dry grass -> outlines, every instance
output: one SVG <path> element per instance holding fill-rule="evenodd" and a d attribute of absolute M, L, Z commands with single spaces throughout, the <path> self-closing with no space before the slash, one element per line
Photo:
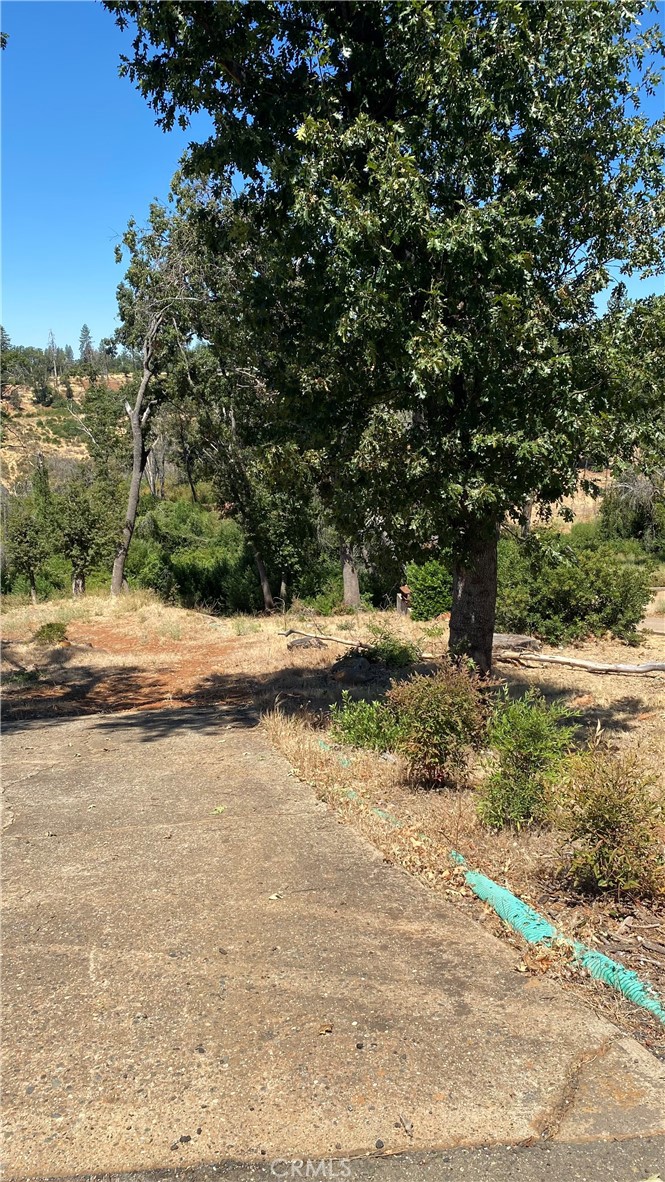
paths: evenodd
<path fill-rule="evenodd" d="M 68 625 L 73 622 L 88 622 L 94 619 L 119 620 L 147 608 L 155 609 L 161 617 L 171 610 L 161 603 L 153 592 L 147 590 L 132 592 L 112 600 L 107 592 L 92 592 L 78 598 L 55 599 L 34 605 L 28 600 L 15 604 L 8 596 L 4 606 L 2 622 L 2 635 L 5 640 L 31 636 L 38 627 L 50 622 L 62 622 Z"/>

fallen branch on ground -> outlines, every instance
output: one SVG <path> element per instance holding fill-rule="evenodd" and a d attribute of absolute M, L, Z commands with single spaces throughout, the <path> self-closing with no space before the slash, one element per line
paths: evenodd
<path fill-rule="evenodd" d="M 322 634 L 316 634 L 294 629 L 290 629 L 285 631 L 281 631 L 277 634 L 287 637 L 291 635 L 296 635 L 304 637 L 337 643 L 353 648 L 360 648 L 371 649 L 374 645 L 357 640 L 353 641 Z"/>
<path fill-rule="evenodd" d="M 354 649 L 365 649 L 371 651 L 376 647 L 376 644 L 371 642 L 363 642 L 359 640 L 349 640 L 322 634 L 316 634 L 294 629 L 290 629 L 285 631 L 281 631 L 277 634 L 288 638 L 289 636 L 294 635 L 324 641 L 329 641 L 341 644 Z M 421 658 L 426 659 L 433 659 L 433 655 L 429 653 L 421 653 Z"/>
<path fill-rule="evenodd" d="M 495 655 L 494 659 L 498 661 L 506 661 L 523 664 L 532 662 L 557 664 L 581 668 L 592 672 L 603 673 L 613 673 L 642 674 L 652 672 L 665 672 L 665 662 L 649 662 L 640 664 L 604 663 L 553 655 L 545 655 L 515 651 L 504 651 Z"/>

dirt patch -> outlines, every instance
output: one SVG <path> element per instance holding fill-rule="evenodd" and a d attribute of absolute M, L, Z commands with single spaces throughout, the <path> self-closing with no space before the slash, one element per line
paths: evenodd
<path fill-rule="evenodd" d="M 161 605 L 148 597 L 133 596 L 116 604 L 92 596 L 80 604 L 47 604 L 6 613 L 3 623 L 4 712 L 7 719 L 53 717 L 174 705 L 231 703 L 259 710 L 279 698 L 300 704 L 314 696 L 318 707 L 340 696 L 335 687 L 328 694 L 325 673 L 332 659 L 330 649 L 287 651 L 284 638 L 277 634 L 283 625 L 280 619 L 259 622 L 241 618 L 231 621 Z M 47 648 L 37 646 L 31 639 L 39 626 L 58 619 L 67 624 L 67 642 Z"/>

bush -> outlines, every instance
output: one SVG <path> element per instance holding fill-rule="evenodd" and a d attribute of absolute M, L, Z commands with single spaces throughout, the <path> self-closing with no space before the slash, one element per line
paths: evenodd
<path fill-rule="evenodd" d="M 417 621 L 430 620 L 451 609 L 452 603 L 452 573 L 445 564 L 433 559 L 423 564 L 410 563 L 406 568 L 407 584 L 411 593 L 412 618 Z"/>
<path fill-rule="evenodd" d="M 590 549 L 579 548 L 560 535 L 540 531 L 522 543 L 513 538 L 501 538 L 499 545 L 497 616 L 497 630 L 533 633 L 552 643 L 610 632 L 620 637 L 630 640 L 651 596 L 649 568 L 626 565 L 612 546 L 603 545 Z"/>
<path fill-rule="evenodd" d="M 341 573 L 327 576 L 317 595 L 302 596 L 302 602 L 319 616 L 330 616 L 344 612 L 343 595 L 343 581 Z"/>
<path fill-rule="evenodd" d="M 665 471 L 653 473 L 650 477 L 634 469 L 628 469 L 622 473 L 620 482 L 611 484 L 603 498 L 600 511 L 600 531 L 607 539 L 636 540 L 644 550 L 665 556 Z"/>
<path fill-rule="evenodd" d="M 381 661 L 389 668 L 402 668 L 417 662 L 422 658 L 421 650 L 413 643 L 400 638 L 384 629 L 374 627 L 370 629 L 374 634 L 376 638 L 375 642 L 369 650 L 363 650 L 362 654 L 370 660 Z"/>
<path fill-rule="evenodd" d="M 318 615 L 323 616 L 329 616 L 350 613 L 372 607 L 371 594 L 365 591 L 361 592 L 361 605 L 359 609 L 344 605 L 343 599 L 344 591 L 341 571 L 325 578 L 320 590 L 317 594 L 306 596 L 298 594 L 298 599 Z"/>
<path fill-rule="evenodd" d="M 126 569 L 130 583 L 153 589 L 164 599 L 177 600 L 190 607 L 206 604 L 230 611 L 250 611 L 261 607 L 261 594 L 253 559 L 247 548 L 242 530 L 234 520 L 219 518 L 218 513 L 204 506 L 186 501 L 157 501 L 145 496 L 142 502 L 142 511 L 129 554 Z"/>
<path fill-rule="evenodd" d="M 337 740 L 353 746 L 382 751 L 392 750 L 397 742 L 399 728 L 398 721 L 393 711 L 381 702 L 354 701 L 350 696 L 349 691 L 343 691 L 341 706 L 331 706 L 332 734 Z"/>
<path fill-rule="evenodd" d="M 644 895 L 665 893 L 665 865 L 662 842 L 658 840 L 657 831 L 662 809 L 653 792 L 656 782 L 631 755 L 618 757 L 595 749 L 573 759 L 563 799 L 562 821 L 570 840 L 567 873 L 574 885 L 582 890 L 628 892 Z"/>
<path fill-rule="evenodd" d="M 553 783 L 571 746 L 573 727 L 561 725 L 563 720 L 570 717 L 570 710 L 561 703 L 548 704 L 538 692 L 530 690 L 522 698 L 512 701 L 505 695 L 498 701 L 490 721 L 488 730 L 489 742 L 496 756 L 496 763 L 490 775 L 480 788 L 477 809 L 480 818 L 487 826 L 497 829 L 509 824 L 517 829 L 529 821 L 543 822 L 548 818 Z"/>
<path fill-rule="evenodd" d="M 35 633 L 33 637 L 33 642 L 38 645 L 43 646 L 57 645 L 66 640 L 66 627 L 65 623 L 57 621 L 52 621 L 42 625 Z"/>
<path fill-rule="evenodd" d="M 422 782 L 435 783 L 460 777 L 465 771 L 470 751 L 480 746 L 485 732 L 486 706 L 479 680 L 467 666 L 457 666 L 448 661 L 433 677 L 417 675 L 390 689 L 386 702 L 398 721 L 397 748 L 408 761 L 412 775 Z"/>

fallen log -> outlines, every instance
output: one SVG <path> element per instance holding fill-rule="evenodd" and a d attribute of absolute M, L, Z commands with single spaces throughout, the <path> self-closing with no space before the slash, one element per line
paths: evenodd
<path fill-rule="evenodd" d="M 493 638 L 493 649 L 500 650 L 506 649 L 511 651 L 520 650 L 525 650 L 540 651 L 543 647 L 541 641 L 534 637 L 520 634 L 510 634 L 494 633 Z"/>
<path fill-rule="evenodd" d="M 556 664 L 581 668 L 591 672 L 604 673 L 642 674 L 653 672 L 665 672 L 665 662 L 648 662 L 640 664 L 603 663 L 568 657 L 519 651 L 504 651 L 495 655 L 494 659 L 498 661 L 507 661 L 515 663 L 535 662 Z"/>

